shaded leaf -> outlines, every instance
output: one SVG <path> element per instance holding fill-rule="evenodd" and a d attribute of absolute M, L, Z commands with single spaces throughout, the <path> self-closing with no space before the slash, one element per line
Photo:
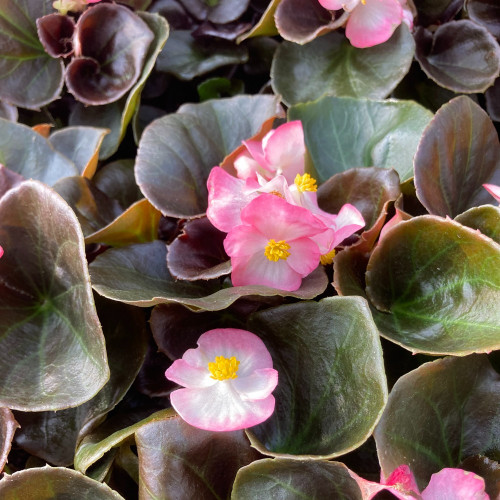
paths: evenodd
<path fill-rule="evenodd" d="M 371 256 L 366 275 L 367 295 L 378 311 L 374 318 L 382 335 L 414 352 L 463 355 L 473 352 L 486 352 L 500 347 L 500 310 L 496 306 L 500 298 L 500 246 L 481 234 L 452 221 L 430 216 L 421 216 L 398 224 L 388 231 Z"/>
<path fill-rule="evenodd" d="M 4 166 L 0 164 L 0 198 L 7 192 L 11 189 L 16 187 L 25 180 L 24 177 L 10 170 Z"/>
<path fill-rule="evenodd" d="M 263 286 L 254 285 L 235 287 L 225 287 L 213 282 L 178 282 L 169 274 L 166 264 L 166 247 L 163 242 L 157 241 L 152 243 L 131 245 L 123 248 L 109 249 L 94 260 L 90 266 L 93 287 L 100 294 L 111 299 L 143 307 L 148 307 L 162 303 L 179 303 L 196 310 L 223 310 L 240 298 L 253 295 L 262 296 L 288 296 L 305 299 L 314 298 L 325 290 L 328 282 L 324 269 L 319 267 L 303 280 L 301 288 L 294 292 L 289 292 Z"/>
<path fill-rule="evenodd" d="M 358 297 L 331 297 L 317 302 L 303 302 L 260 311 L 251 316 L 248 323 L 249 330 L 259 335 L 264 341 L 272 356 L 274 367 L 279 372 L 279 382 L 274 394 L 276 401 L 275 412 L 268 420 L 248 431 L 253 446 L 263 453 L 271 456 L 293 455 L 332 458 L 355 449 L 369 437 L 383 410 L 387 396 L 387 389 L 379 337 L 365 301 Z M 369 363 L 370 371 L 365 369 Z"/>
<path fill-rule="evenodd" d="M 53 12 L 52 0 L 39 0 L 34 2 L 22 0 L 0 0 L 0 99 L 16 106 L 31 109 L 38 109 L 58 98 L 63 86 L 63 62 L 50 56 L 44 49 L 37 35 L 36 19 Z"/>
<path fill-rule="evenodd" d="M 21 498 L 25 500 L 63 500 L 71 498 L 86 500 L 123 500 L 123 497 L 103 483 L 98 482 L 70 469 L 64 468 L 54 468 L 47 466 L 42 468 L 33 468 L 17 472 L 12 475 L 6 475 L 0 482 L 0 496 L 5 500 L 17 500 Z"/>
<path fill-rule="evenodd" d="M 250 0 L 180 0 L 184 7 L 199 20 L 207 20 L 214 23 L 223 24 L 228 23 L 237 19 L 247 10 Z"/>
<path fill-rule="evenodd" d="M 198 429 L 187 424 L 179 416 L 157 420 L 142 426 L 136 433 L 136 439 L 140 470 L 139 491 L 140 496 L 145 499 L 168 498 L 195 498 L 199 499 L 228 498 L 238 469 L 260 457 L 259 453 L 252 449 L 243 431 L 221 432 L 212 432 Z"/>
<path fill-rule="evenodd" d="M 471 21 L 463 19 L 458 21 L 451 21 L 438 27 L 434 33 L 422 27 L 416 28 L 415 39 L 417 46 L 415 56 L 426 75 L 440 85 L 455 92 L 471 93 L 476 92 L 483 92 L 491 85 L 500 73 L 500 48 L 495 39 L 486 28 Z"/>
<path fill-rule="evenodd" d="M 289 111 L 289 120 L 301 120 L 303 124 L 306 144 L 320 183 L 335 174 L 354 167 L 371 166 L 396 169 L 402 181 L 413 176 L 413 157 L 423 131 L 432 117 L 431 113 L 416 103 L 407 101 L 377 101 L 344 97 L 324 97 L 314 102 L 292 106 Z"/>
<path fill-rule="evenodd" d="M 0 239 L 5 252 L 0 262 L 0 307 L 2 311 L 0 318 L 0 353 L 0 401 L 3 406 L 26 411 L 57 410 L 79 405 L 93 397 L 105 384 L 109 376 L 104 339 L 95 308 L 89 281 L 82 234 L 76 218 L 66 203 L 48 187 L 36 181 L 28 181 L 9 191 L 0 201 Z"/>
<path fill-rule="evenodd" d="M 434 24 L 442 24 L 449 21 L 454 18 L 457 13 L 463 8 L 463 0 L 412 0 L 417 9 L 418 15 L 418 21 L 420 25 L 427 26 Z"/>
<path fill-rule="evenodd" d="M 275 12 L 281 0 L 271 0 L 266 10 L 259 21 L 254 26 L 250 31 L 243 35 L 238 38 L 238 43 L 240 43 L 244 40 L 248 38 L 262 36 L 273 36 L 278 35 L 278 31 L 276 27 L 274 18 Z"/>
<path fill-rule="evenodd" d="M 18 120 L 18 111 L 16 107 L 9 104 L 4 101 L 0 101 L 0 118 L 15 122 Z"/>
<path fill-rule="evenodd" d="M 473 229 L 477 229 L 483 234 L 493 239 L 496 243 L 500 244 L 500 207 L 489 205 L 472 208 L 462 214 L 461 214 L 454 218 L 458 222 L 463 225 Z"/>
<path fill-rule="evenodd" d="M 10 409 L 4 407 L 0 409 L 0 471 L 2 471 L 8 460 L 8 456 L 11 449 L 11 444 L 16 430 L 20 427 L 18 423 L 15 419 Z"/>
<path fill-rule="evenodd" d="M 500 78 L 496 78 L 494 85 L 488 88 L 485 94 L 486 98 L 486 108 L 492 120 L 496 121 L 500 121 Z"/>
<path fill-rule="evenodd" d="M 73 53 L 73 45 L 72 41 L 75 27 L 75 23 L 72 17 L 66 15 L 62 15 L 58 13 L 52 13 L 36 19 L 37 33 L 39 38 L 45 50 L 50 56 L 55 58 L 62 57 L 67 57 Z"/>
<path fill-rule="evenodd" d="M 440 108 L 424 132 L 418 147 L 414 162 L 415 176 L 415 184 L 419 200 L 431 214 L 454 217 L 472 207 L 490 202 L 492 197 L 481 185 L 485 183 L 500 184 L 500 144 L 495 127 L 485 112 L 465 95 L 454 99 Z"/>
<path fill-rule="evenodd" d="M 338 500 L 360 500 L 364 498 L 356 481 L 352 479 L 347 468 L 344 464 L 336 462 L 277 459 L 263 459 L 241 468 L 236 476 L 231 497 L 232 500 L 253 500 L 257 498 L 310 499 L 330 498 Z"/>
<path fill-rule="evenodd" d="M 177 113 L 171 114 L 154 121 L 144 132 L 141 139 L 135 167 L 137 183 L 150 202 L 165 215 L 176 217 L 191 217 L 203 214 L 206 210 L 208 193 L 206 183 L 210 171 L 246 139 L 257 133 L 264 122 L 279 113 L 280 108 L 276 96 L 237 96 L 232 98 L 209 101 L 199 104 L 183 104 Z"/>
<path fill-rule="evenodd" d="M 378 98 L 385 98 L 408 72 L 415 49 L 413 37 L 404 23 L 387 42 L 367 49 L 359 49 L 352 46 L 343 34 L 335 32 L 316 39 L 303 46 L 287 42 L 281 44 L 275 53 L 271 74 L 274 93 L 282 95 L 285 103 L 289 105 L 315 100 L 325 95 Z M 311 0 L 318 4 L 317 0 Z"/>
<path fill-rule="evenodd" d="M 495 499 L 500 498 L 500 464 L 497 462 L 480 455 L 474 455 L 467 458 L 459 464 L 459 468 L 473 472 L 485 479 L 486 487 L 486 493 L 488 493 L 491 499 Z"/>
<path fill-rule="evenodd" d="M 486 356 L 470 356 L 463 358 L 450 357 L 425 364 L 400 378 L 393 387 L 383 416 L 375 431 L 375 436 L 382 473 L 386 477 L 400 464 L 409 464 L 421 490 L 427 485 L 431 475 L 446 467 L 456 467 L 466 457 L 477 454 L 498 456 L 500 449 L 498 438 L 500 429 L 500 377 L 492 368 Z"/>
<path fill-rule="evenodd" d="M 244 46 L 237 46 L 233 43 L 229 42 L 212 40 L 196 40 L 191 34 L 191 30 L 174 30 L 171 34 L 168 42 L 158 57 L 156 68 L 159 71 L 173 74 L 183 80 L 190 80 L 196 77 L 207 73 L 222 66 L 233 64 L 238 64 L 246 62 L 248 58 L 248 52 Z"/>
<path fill-rule="evenodd" d="M 500 38 L 500 5 L 494 0 L 465 0 L 465 8 L 470 19 L 486 27 L 491 34 L 499 40 Z"/>

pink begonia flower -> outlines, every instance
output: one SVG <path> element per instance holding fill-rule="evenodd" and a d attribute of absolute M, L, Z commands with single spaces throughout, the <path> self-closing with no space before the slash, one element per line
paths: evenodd
<path fill-rule="evenodd" d="M 255 285 L 263 285 L 289 291 L 296 291 L 300 286 L 303 278 L 312 272 L 319 264 L 321 251 L 318 245 L 328 247 L 333 239 L 333 231 L 307 209 L 290 204 L 280 197 L 272 194 L 263 194 L 250 202 L 241 212 L 242 224 L 232 229 L 224 241 L 225 250 L 231 259 L 232 269 L 232 281 L 234 286 Z"/>
<path fill-rule="evenodd" d="M 413 15 L 405 0 L 318 0 L 323 7 L 329 10 L 337 10 L 343 8 L 350 13 L 346 26 L 346 35 L 352 45 L 358 48 L 365 48 L 374 46 L 382 43 L 388 40 L 399 25 L 404 21 L 411 29 L 413 26 Z"/>
<path fill-rule="evenodd" d="M 3 248 L 0 246 L 0 258 L 3 256 L 4 252 Z"/>
<path fill-rule="evenodd" d="M 254 140 L 242 141 L 248 151 L 241 154 L 235 159 L 234 164 L 238 177 L 242 179 L 252 179 L 257 180 L 257 173 L 268 180 L 278 175 L 283 175 L 288 183 L 292 183 L 296 175 L 304 173 L 306 152 L 302 125 L 301 121 L 293 121 L 284 124 L 266 134 L 262 141 Z"/>
<path fill-rule="evenodd" d="M 500 186 L 499 186 L 492 184 L 483 184 L 483 187 L 494 197 L 496 201 L 500 203 Z"/>
<path fill-rule="evenodd" d="M 231 328 L 210 330 L 200 336 L 197 349 L 188 349 L 181 359 L 175 361 L 165 372 L 165 376 L 185 388 L 174 391 L 170 396 L 172 406 L 187 423 L 198 428 L 213 431 L 229 431 L 248 428 L 258 424 L 270 417 L 274 410 L 275 400 L 271 394 L 278 382 L 278 372 L 274 369 L 271 356 L 261 339 L 249 331 Z"/>

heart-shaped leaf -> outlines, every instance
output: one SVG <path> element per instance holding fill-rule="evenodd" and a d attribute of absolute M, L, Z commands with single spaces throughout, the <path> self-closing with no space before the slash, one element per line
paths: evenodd
<path fill-rule="evenodd" d="M 0 305 L 2 312 L 0 319 L 0 350 L 2 354 L 0 362 L 0 402 L 2 406 L 28 411 L 58 410 L 79 405 L 90 399 L 103 387 L 109 376 L 104 339 L 95 308 L 89 281 L 82 234 L 77 220 L 69 206 L 47 186 L 35 181 L 27 181 L 9 192 L 0 199 L 0 241 L 5 252 L 0 262 Z"/>
<path fill-rule="evenodd" d="M 381 333 L 391 340 L 415 352 L 464 355 L 472 352 L 485 352 L 500 348 L 500 310 L 497 306 L 500 296 L 500 246 L 481 234 L 453 221 L 430 216 L 421 216 L 398 224 L 388 231 L 371 256 L 366 275 L 366 289 L 369 299 L 379 311 L 374 317 Z"/>
<path fill-rule="evenodd" d="M 302 286 L 296 292 L 289 292 L 268 287 L 255 285 L 232 287 L 225 287 L 213 282 L 185 282 L 177 281 L 169 274 L 166 264 L 166 245 L 162 242 L 156 241 L 151 243 L 131 245 L 127 247 L 110 249 L 96 258 L 90 265 L 93 287 L 99 294 L 112 299 L 143 307 L 147 307 L 162 303 L 179 303 L 196 310 L 223 310 L 240 298 L 253 295 L 269 297 L 274 296 L 287 296 L 305 299 L 314 298 L 325 290 L 328 283 L 327 277 L 322 267 L 319 267 L 303 280 Z"/>
<path fill-rule="evenodd" d="M 252 449 L 243 431 L 221 432 L 212 432 L 195 428 L 187 424 L 180 417 L 176 416 L 150 422 L 136 431 L 136 440 L 140 471 L 139 494 L 143 499 L 168 498 L 228 498 L 238 469 L 259 458 L 260 454 Z"/>
<path fill-rule="evenodd" d="M 231 497 L 232 500 L 253 500 L 257 498 L 271 498 L 324 499 L 328 498 L 335 499 L 362 500 L 364 497 L 356 481 L 351 477 L 347 468 L 344 464 L 336 462 L 278 459 L 258 460 L 240 469 L 235 480 Z"/>
<path fill-rule="evenodd" d="M 21 498 L 25 500 L 58 500 L 84 498 L 91 498 L 97 500 L 124 500 L 123 497 L 103 483 L 98 482 L 70 469 L 45 466 L 41 468 L 33 468 L 20 471 L 10 475 L 6 475 L 0 482 L 0 495 L 3 500 L 17 500 Z"/>
<path fill-rule="evenodd" d="M 29 127 L 6 120 L 0 118 L 0 163 L 24 177 L 39 180 L 50 186 L 60 179 L 69 176 L 79 175 L 76 165 L 68 158 L 57 152 L 47 140 Z"/>
<path fill-rule="evenodd" d="M 440 85 L 455 92 L 471 93 L 476 92 L 484 92 L 500 74 L 500 47 L 490 32 L 482 26 L 466 19 L 457 21 L 452 21 L 437 27 L 436 31 L 432 33 L 427 29 L 420 27 L 415 31 L 416 51 L 416 58 L 427 76 Z"/>
<path fill-rule="evenodd" d="M 440 108 L 424 132 L 417 150 L 414 162 L 415 174 L 415 184 L 419 200 L 431 214 L 454 217 L 470 208 L 490 202 L 491 196 L 481 185 L 485 183 L 500 184 L 500 144 L 496 130 L 488 115 L 476 104 L 465 95 L 454 99 Z"/>
<path fill-rule="evenodd" d="M 354 167 L 371 166 L 396 169 L 402 181 L 413 176 L 413 158 L 423 131 L 433 116 L 430 112 L 414 102 L 390 100 L 382 101 L 326 96 L 312 103 L 293 105 L 289 111 L 289 120 L 301 120 L 303 124 L 306 144 L 320 182 L 324 182 L 332 175 Z"/>
<path fill-rule="evenodd" d="M 275 54 L 271 72 L 273 88 L 276 93 L 282 95 L 285 103 L 289 105 L 315 100 L 325 95 L 377 98 L 385 98 L 408 72 L 415 49 L 413 37 L 404 23 L 387 42 L 367 49 L 359 49 L 352 46 L 343 34 L 335 32 L 319 38 L 303 46 L 287 42 L 281 44 Z"/>
<path fill-rule="evenodd" d="M 382 473 L 386 478 L 396 468 L 403 464 L 409 465 L 421 489 L 427 485 L 431 475 L 446 467 L 456 467 L 466 457 L 478 454 L 498 457 L 500 452 L 498 437 L 500 430 L 500 376 L 492 368 L 486 356 L 468 356 L 464 358 L 450 357 L 425 364 L 400 378 L 393 387 L 383 416 L 375 431 L 375 437 Z"/>
<path fill-rule="evenodd" d="M 265 310 L 252 315 L 248 323 L 249 330 L 259 335 L 264 341 L 272 356 L 274 367 L 279 372 L 279 382 L 274 394 L 276 401 L 275 412 L 268 420 L 248 431 L 253 445 L 264 454 L 275 456 L 290 455 L 308 456 L 313 455 L 319 458 L 331 458 L 355 449 L 369 437 L 383 410 L 387 396 L 387 390 L 379 336 L 365 301 L 358 297 L 331 297 L 317 302 L 302 302 Z"/>
<path fill-rule="evenodd" d="M 500 245 L 500 207 L 496 207 L 491 205 L 487 205 L 479 207 L 475 207 L 459 215 L 454 219 L 462 225 L 475 229 L 478 229 L 481 233 L 491 238 Z"/>
<path fill-rule="evenodd" d="M 37 35 L 36 20 L 48 14 L 53 13 L 52 0 L 38 0 L 34 2 L 22 0 L 0 0 L 0 74 L 2 78 L 0 88 L 0 98 L 11 104 L 24 108 L 37 109 L 55 100 L 60 94 L 63 84 L 63 62 L 50 56 L 44 49 Z"/>
<path fill-rule="evenodd" d="M 232 98 L 209 101 L 199 104 L 184 104 L 177 113 L 168 115 L 155 121 L 145 130 L 141 139 L 135 165 L 137 182 L 144 194 L 156 208 L 165 215 L 187 218 L 203 214 L 206 210 L 208 193 L 206 183 L 210 171 L 246 139 L 257 133 L 264 122 L 280 113 L 277 97 L 261 95 L 263 96 L 237 96 Z"/>
<path fill-rule="evenodd" d="M 75 26 L 74 57 L 66 69 L 66 82 L 68 89 L 78 100 L 87 105 L 101 105 L 116 101 L 130 90 L 141 74 L 144 62 L 154 35 L 145 22 L 128 8 L 115 4 L 99 4 L 84 11 Z M 115 28 L 119 25 L 120 29 Z"/>

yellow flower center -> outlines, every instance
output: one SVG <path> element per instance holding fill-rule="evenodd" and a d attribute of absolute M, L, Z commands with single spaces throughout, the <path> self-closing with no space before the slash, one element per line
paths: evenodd
<path fill-rule="evenodd" d="M 270 239 L 264 251 L 266 257 L 271 261 L 276 262 L 280 259 L 286 260 L 290 256 L 290 252 L 287 251 L 290 249 L 290 245 L 284 240 L 281 240 L 277 242 L 273 239 Z"/>
<path fill-rule="evenodd" d="M 328 254 L 321 255 L 320 260 L 320 261 L 322 265 L 325 265 L 333 263 L 333 259 L 335 256 L 335 249 L 334 249 L 327 253 Z"/>
<path fill-rule="evenodd" d="M 284 199 L 284 196 L 279 192 L 275 190 L 268 193 L 279 197 L 283 199 Z"/>
<path fill-rule="evenodd" d="M 361 0 L 361 3 L 364 5 L 366 5 L 366 0 Z"/>
<path fill-rule="evenodd" d="M 315 193 L 317 190 L 317 185 L 316 180 L 307 173 L 303 175 L 297 174 L 294 182 L 300 192 L 310 191 Z"/>
<path fill-rule="evenodd" d="M 238 377 L 237 373 L 240 362 L 233 355 L 228 359 L 223 356 L 217 356 L 214 362 L 208 362 L 208 368 L 211 373 L 211 378 L 217 380 L 221 381 L 229 379 L 234 379 Z"/>

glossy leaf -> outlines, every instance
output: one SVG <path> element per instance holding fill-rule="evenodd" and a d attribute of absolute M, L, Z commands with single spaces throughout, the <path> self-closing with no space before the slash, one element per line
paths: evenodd
<path fill-rule="evenodd" d="M 495 39 L 486 28 L 471 21 L 463 19 L 458 21 L 452 21 L 437 27 L 434 33 L 422 27 L 418 28 L 415 33 L 416 49 L 416 58 L 427 76 L 440 85 L 455 92 L 471 93 L 476 92 L 483 92 L 491 85 L 500 73 L 500 48 Z"/>
<path fill-rule="evenodd" d="M 18 186 L 22 182 L 25 180 L 24 177 L 10 170 L 4 166 L 0 164 L 0 198 L 7 192 L 11 189 Z"/>
<path fill-rule="evenodd" d="M 500 207 L 489 205 L 479 207 L 475 207 L 457 216 L 455 220 L 461 224 L 470 228 L 479 230 L 483 234 L 491 238 L 500 245 Z"/>
<path fill-rule="evenodd" d="M 9 191 L 0 201 L 0 240 L 5 252 L 0 262 L 1 287 L 0 306 L 2 313 L 0 317 L 0 350 L 2 354 L 0 361 L 0 401 L 3 406 L 28 411 L 58 410 L 79 405 L 93 397 L 105 384 L 109 376 L 104 339 L 95 308 L 89 281 L 82 234 L 75 216 L 66 203 L 48 187 L 36 181 L 28 181 Z"/>
<path fill-rule="evenodd" d="M 15 122 L 17 122 L 18 118 L 18 111 L 16 107 L 5 102 L 0 100 L 0 118 Z"/>
<path fill-rule="evenodd" d="M 244 40 L 248 38 L 260 36 L 273 36 L 278 35 L 278 31 L 276 27 L 275 22 L 274 16 L 277 8 L 281 0 L 271 0 L 267 8 L 263 14 L 261 18 L 254 26 L 250 31 L 238 38 L 238 43 L 240 43 Z"/>
<path fill-rule="evenodd" d="M 147 307 L 162 303 L 179 303 L 196 310 L 223 310 L 240 298 L 253 295 L 264 296 L 288 296 L 305 299 L 314 298 L 325 290 L 328 282 L 324 269 L 319 268 L 304 279 L 301 288 L 294 292 L 289 292 L 263 286 L 254 285 L 235 287 L 223 287 L 213 282 L 188 282 L 176 281 L 168 272 L 166 264 L 166 247 L 163 242 L 157 241 L 152 243 L 131 245 L 123 248 L 111 249 L 98 256 L 90 266 L 93 287 L 100 294 L 111 299 L 143 307 Z"/>
<path fill-rule="evenodd" d="M 387 390 L 380 341 L 366 302 L 358 297 L 331 297 L 317 302 L 302 302 L 270 309 L 255 313 L 248 322 L 248 329 L 261 337 L 272 355 L 274 367 L 279 372 L 279 382 L 274 394 L 276 401 L 275 413 L 265 422 L 250 429 L 249 433 L 253 446 L 263 453 L 274 456 L 293 455 L 331 458 L 355 449 L 369 437 L 383 410 L 387 396 Z M 364 369 L 369 364 L 370 370 Z"/>
<path fill-rule="evenodd" d="M 327 212 L 337 214 L 345 203 L 353 204 L 361 212 L 366 223 L 365 230 L 373 226 L 383 209 L 385 203 L 390 200 L 394 200 L 400 195 L 399 178 L 396 172 L 392 170 L 370 167 L 351 169 L 333 176 L 320 186 L 318 190 L 318 205 Z"/>
<path fill-rule="evenodd" d="M 100 392 L 89 401 L 77 407 L 54 412 L 26 413 L 16 413 L 21 429 L 16 436 L 16 444 L 33 455 L 37 456 L 52 464 L 67 466 L 73 464 L 75 448 L 80 440 L 94 428 L 123 397 L 133 382 L 145 358 L 147 345 L 147 333 L 145 320 L 141 312 L 135 308 L 100 298 L 97 302 L 100 321 L 104 332 L 110 369 L 110 379 Z"/>
<path fill-rule="evenodd" d="M 11 449 L 11 444 L 15 433 L 19 426 L 18 422 L 15 419 L 10 409 L 4 407 L 0 409 L 0 471 L 2 471 L 8 460 L 8 456 Z"/>
<path fill-rule="evenodd" d="M 409 464 L 421 490 L 427 485 L 431 475 L 446 467 L 456 467 L 466 457 L 477 454 L 497 456 L 500 450 L 498 439 L 500 428 L 500 376 L 492 368 L 485 356 L 470 356 L 463 358 L 450 357 L 425 364 L 400 378 L 392 390 L 382 418 L 375 431 L 375 436 L 382 473 L 386 477 L 400 464 Z"/>
<path fill-rule="evenodd" d="M 70 92 L 81 102 L 87 105 L 101 105 L 116 101 L 130 90 L 140 76 L 149 47 L 154 38 L 154 34 L 143 20 L 126 7 L 115 4 L 99 4 L 84 11 L 76 24 L 74 44 L 75 48 L 74 57 L 66 69 L 66 83 Z M 121 29 L 117 30 L 115 25 L 120 25 Z"/>
<path fill-rule="evenodd" d="M 432 117 L 431 113 L 416 103 L 404 101 L 378 101 L 328 96 L 311 103 L 294 105 L 289 110 L 289 120 L 301 120 L 303 124 L 306 144 L 320 183 L 335 174 L 354 167 L 371 166 L 396 169 L 402 182 L 413 175 L 413 157 L 423 131 Z"/>
<path fill-rule="evenodd" d="M 0 119 L 0 163 L 24 177 L 42 181 L 46 184 L 53 185 L 58 179 L 79 174 L 77 167 L 71 160 L 53 149 L 50 143 L 35 131 L 24 125 Z"/>
<path fill-rule="evenodd" d="M 58 98 L 63 86 L 63 61 L 51 57 L 44 49 L 37 35 L 36 19 L 53 12 L 52 0 L 38 0 L 34 2 L 22 0 L 0 0 L 0 73 L 1 77 L 0 92 L 0 99 L 16 106 L 32 109 L 38 109 Z"/>
<path fill-rule="evenodd" d="M 347 468 L 344 464 L 336 462 L 280 459 L 263 459 L 241 468 L 236 476 L 231 497 L 232 500 L 253 500 L 257 498 L 315 499 L 328 498 L 341 500 L 360 500 L 364 498 L 356 481 L 351 477 Z"/>
<path fill-rule="evenodd" d="M 110 129 L 112 131 L 104 138 L 100 153 L 100 159 L 106 159 L 114 153 L 125 136 L 128 125 L 138 109 L 142 91 L 153 68 L 160 52 L 168 37 L 169 30 L 167 22 L 162 16 L 141 11 L 138 15 L 146 24 L 154 35 L 154 39 L 150 45 L 146 55 L 140 76 L 127 95 L 118 101 L 107 105 L 97 107 L 93 106 L 86 107 L 82 104 L 76 105 L 70 117 L 70 125 L 83 125 Z"/>
<path fill-rule="evenodd" d="M 500 38 L 500 5 L 494 0 L 465 0 L 465 8 L 470 19 L 486 27 L 491 34 L 499 40 Z"/>
<path fill-rule="evenodd" d="M 190 80 L 194 78 L 205 74 L 222 66 L 234 64 L 240 64 L 246 62 L 248 58 L 248 52 L 244 46 L 237 46 L 230 42 L 220 41 L 216 41 L 198 40 L 193 37 L 190 30 L 173 30 L 170 36 L 169 42 L 164 48 L 158 57 L 156 69 L 161 72 L 170 73 L 183 80 Z"/>
<path fill-rule="evenodd" d="M 191 217 L 204 213 L 207 207 L 207 191 L 206 182 L 211 169 L 218 164 L 244 140 L 256 134 L 264 122 L 279 113 L 279 105 L 275 96 L 237 96 L 232 98 L 209 101 L 199 104 L 184 104 L 177 113 L 168 115 L 153 122 L 143 133 L 140 144 L 135 166 L 137 183 L 150 202 L 165 215 L 176 217 Z"/>
<path fill-rule="evenodd" d="M 104 484 L 98 482 L 70 469 L 45 466 L 41 468 L 33 468 L 20 471 L 10 475 L 6 475 L 0 482 L 0 497 L 5 500 L 17 500 L 21 498 L 25 500 L 63 500 L 71 498 L 85 500 L 123 500 L 123 497 Z"/>
<path fill-rule="evenodd" d="M 488 115 L 468 97 L 462 96 L 454 99 L 440 108 L 424 132 L 414 160 L 415 176 L 415 184 L 419 200 L 431 214 L 454 217 L 468 209 L 491 201 L 491 196 L 481 185 L 485 183 L 500 184 L 500 144 L 496 130 Z"/>
<path fill-rule="evenodd" d="M 187 424 L 180 417 L 176 416 L 143 425 L 136 433 L 136 440 L 140 471 L 139 494 L 143 499 L 170 498 L 195 498 L 199 499 L 228 498 L 237 470 L 261 456 L 250 445 L 243 431 L 223 432 L 212 432 L 198 429 Z"/>
<path fill-rule="evenodd" d="M 398 224 L 388 231 L 371 256 L 366 275 L 366 289 L 369 299 L 378 310 L 375 320 L 382 334 L 391 340 L 415 352 L 464 355 L 473 352 L 485 352 L 500 348 L 500 310 L 496 305 L 500 298 L 500 246 L 481 234 L 452 221 L 430 216 L 421 216 Z"/>
<path fill-rule="evenodd" d="M 159 222 L 161 215 L 145 198 L 133 204 L 124 212 L 106 226 L 87 236 L 85 239 L 86 244 L 93 243 L 102 243 L 108 245 L 117 247 L 135 243 L 143 243 L 153 241 L 157 239 Z"/>

